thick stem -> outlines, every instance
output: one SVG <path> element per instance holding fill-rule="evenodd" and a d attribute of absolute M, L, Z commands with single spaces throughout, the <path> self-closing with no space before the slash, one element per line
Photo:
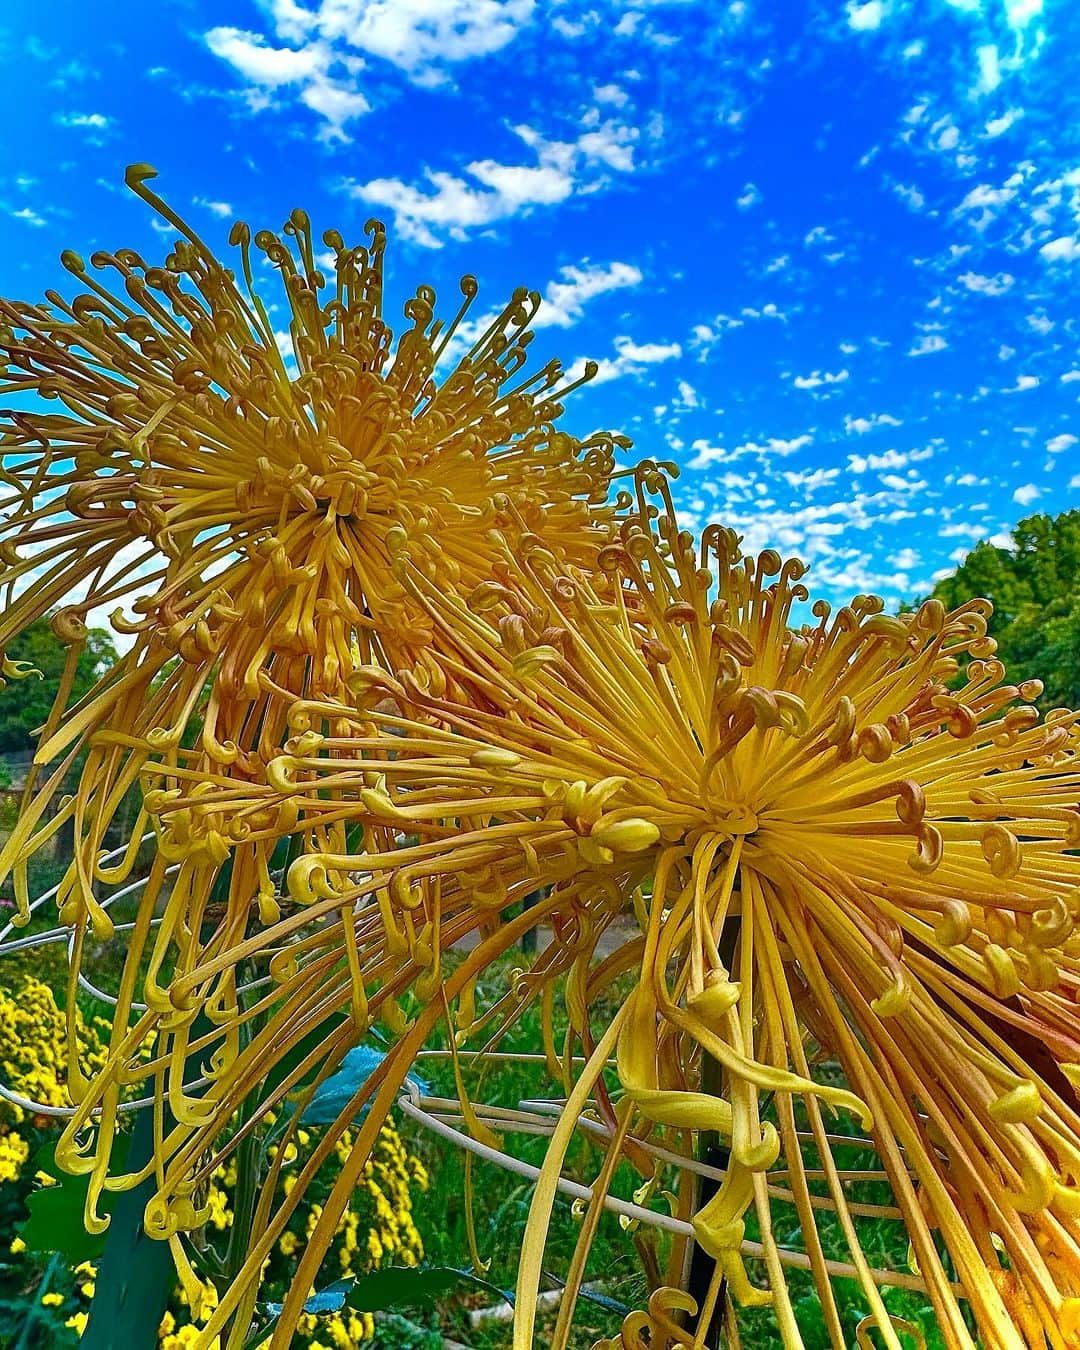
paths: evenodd
<path fill-rule="evenodd" d="M 137 1187 L 119 1193 L 112 1212 L 108 1235 L 95 1283 L 95 1294 L 80 1345 L 86 1350 L 116 1350 L 119 1332 L 126 1350 L 151 1350 L 158 1345 L 158 1328 L 177 1278 L 168 1243 L 148 1237 L 143 1223 L 145 1207 L 156 1191 L 157 1181 L 153 1175 Z M 129 1158 L 134 1168 L 153 1155 L 154 1143 L 153 1111 L 140 1111 L 132 1135 Z"/>

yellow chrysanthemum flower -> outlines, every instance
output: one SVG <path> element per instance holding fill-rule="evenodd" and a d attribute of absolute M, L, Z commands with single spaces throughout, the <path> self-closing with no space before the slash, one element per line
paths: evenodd
<path fill-rule="evenodd" d="M 744 559 L 730 531 L 680 532 L 661 477 L 641 480 L 665 498 L 659 519 L 646 500 L 589 576 L 534 538 L 505 544 L 495 575 L 464 598 L 445 593 L 403 552 L 396 573 L 443 639 L 423 668 L 353 672 L 354 707 L 302 700 L 289 713 L 295 738 L 261 787 L 228 802 L 256 839 L 269 802 L 298 810 L 304 851 L 289 870 L 290 909 L 277 923 L 233 943 L 190 948 L 163 1001 L 118 1043 L 65 1136 L 69 1153 L 85 1148 L 90 1115 L 151 1025 L 171 1051 L 136 1074 L 155 1079 L 181 1124 L 158 1147 L 165 1182 L 151 1208 L 174 1231 L 191 1223 L 190 1196 L 230 1147 L 220 1141 L 239 1102 L 321 1021 L 327 1033 L 294 1077 L 254 1109 L 266 1114 L 311 1065 L 325 1077 L 375 1017 L 398 1033 L 390 1053 L 323 1139 L 280 1204 L 273 1174 L 259 1202 L 246 1266 L 206 1326 L 208 1338 L 249 1305 L 262 1264 L 364 1096 L 371 1108 L 308 1237 L 273 1345 L 283 1347 L 417 1050 L 456 1001 L 459 1034 L 482 1029 L 490 1045 L 528 1002 L 562 987 L 572 1032 L 589 1063 L 572 1081 L 534 1200 L 521 1264 L 515 1345 L 530 1346 L 543 1243 L 563 1155 L 593 1093 L 614 1151 L 641 1163 L 660 1141 L 691 1167 L 700 1134 L 717 1133 L 729 1151 L 718 1192 L 694 1212 L 685 1178 L 678 1203 L 716 1269 L 700 1307 L 682 1290 L 659 1291 L 623 1337 L 629 1346 L 694 1314 L 703 1329 L 717 1308 L 771 1303 L 784 1346 L 803 1344 L 784 1270 L 810 1269 L 831 1344 L 845 1344 L 831 1279 L 855 1278 L 884 1345 L 901 1345 L 879 1286 L 924 1288 L 949 1346 L 1066 1350 L 1080 1337 L 1080 1042 L 1075 1009 L 1080 983 L 1080 830 L 1077 713 L 1032 708 L 1038 687 L 1006 685 L 979 600 L 950 613 L 935 600 L 895 618 L 869 595 L 800 625 L 803 565 L 770 552 Z M 240 962 L 264 965 L 273 983 L 250 1011 L 260 1027 L 242 1047 L 228 1024 L 198 1044 L 216 1050 L 214 1079 L 194 1110 L 166 1067 L 188 1057 L 191 1009 L 215 1003 Z M 840 1108 L 859 1125 L 893 1197 L 884 1207 L 853 1201 L 824 1112 Z M 494 1009 L 475 1011 L 475 978 L 539 921 L 552 938 Z M 859 1236 L 866 1215 L 905 1225 L 916 1272 L 874 1268 Z M 158 799 L 163 838 L 176 808 L 190 837 L 215 809 Z M 824 1208 L 838 1217 L 847 1259 L 825 1256 L 816 1218 Z M 796 1209 L 803 1245 L 786 1246 L 772 1220 L 778 1200 Z M 630 974 L 633 988 L 604 1027 L 590 1009 Z M 599 937 L 630 917 L 637 925 L 600 964 L 593 962 Z M 481 940 L 448 974 L 441 953 L 476 932 Z M 507 920 L 506 907 L 541 887 L 549 892 L 529 913 Z M 600 1075 L 614 1054 L 621 1089 L 612 1108 Z M 687 1238 L 673 1246 L 667 1281 L 679 1284 Z M 344 848 L 346 827 L 364 825 L 363 850 Z M 568 1280 L 572 1296 L 585 1270 L 579 1251 Z M 555 1335 L 565 1345 L 573 1296 Z"/>
<path fill-rule="evenodd" d="M 319 253 L 305 212 L 293 211 L 281 237 L 234 225 L 240 280 L 146 184 L 155 171 L 136 164 L 126 181 L 179 235 L 163 266 L 149 265 L 131 249 L 62 260 L 84 290 L 70 301 L 51 291 L 42 306 L 0 302 L 0 395 L 23 405 L 0 415 L 0 584 L 5 589 L 0 645 L 55 607 L 54 632 L 71 650 L 71 676 L 91 609 L 115 605 L 112 623 L 131 645 L 77 708 L 67 710 L 68 678 L 40 738 L 38 763 L 57 765 L 45 785 L 29 782 L 19 823 L 0 855 L 0 876 L 14 868 L 24 906 L 26 857 L 70 819 L 83 846 L 60 896 L 62 918 L 108 936 L 110 923 L 93 890 L 124 877 L 130 858 L 109 869 L 98 862 L 105 831 L 148 756 L 247 779 L 280 750 L 286 697 L 347 697 L 347 675 L 362 661 L 397 663 L 422 651 L 431 634 L 389 569 L 396 538 L 406 527 L 440 585 L 469 587 L 486 575 L 495 556 L 486 538 L 500 502 L 556 539 L 569 560 L 587 561 L 607 538 L 615 509 L 607 503 L 614 439 L 598 435 L 585 445 L 554 429 L 568 385 L 557 361 L 522 376 L 539 296 L 522 289 L 471 346 L 459 337 L 477 282 L 463 278 L 463 301 L 451 322 L 434 319 L 434 290 L 422 285 L 404 308 L 409 326 L 395 343 L 383 315 L 383 226 L 370 221 L 366 245 L 352 248 L 330 230 Z M 89 749 L 76 794 L 51 814 L 48 805 L 82 749 Z M 274 299 L 255 285 L 261 263 L 279 278 Z M 226 837 L 205 840 L 210 866 L 227 856 Z M 41 412 L 42 398 L 59 404 L 59 413 Z M 5 676 L 27 673 L 8 661 Z M 273 888 L 259 878 L 264 904 Z"/>

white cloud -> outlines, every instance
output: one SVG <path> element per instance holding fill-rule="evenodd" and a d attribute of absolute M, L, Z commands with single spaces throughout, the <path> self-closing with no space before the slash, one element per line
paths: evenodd
<path fill-rule="evenodd" d="M 291 0 L 269 0 L 278 38 L 297 45 L 314 37 L 381 58 L 411 74 L 488 55 L 506 46 L 532 17 L 535 7 L 534 0 L 320 0 L 312 10 Z"/>
<path fill-rule="evenodd" d="M 846 381 L 849 377 L 849 372 L 846 368 L 836 372 L 821 371 L 815 370 L 808 376 L 796 376 L 793 381 L 795 389 L 812 390 L 824 385 L 829 385 Z"/>
<path fill-rule="evenodd" d="M 751 182 L 747 182 L 735 203 L 740 210 L 747 210 L 761 202 L 762 196 L 759 189 Z"/>
<path fill-rule="evenodd" d="M 627 375 L 640 375 L 650 366 L 682 356 L 682 349 L 679 343 L 637 343 L 627 336 L 619 336 L 614 339 L 615 358 L 603 358 L 597 361 L 598 368 L 593 383 L 602 384 Z M 571 380 L 578 379 L 585 370 L 586 358 L 580 358 L 567 370 L 567 377 Z"/>
<path fill-rule="evenodd" d="M 987 539 L 991 531 L 989 526 L 984 523 L 954 522 L 944 525 L 939 531 L 939 535 L 944 538 L 957 537 L 968 538 L 974 540 Z"/>
<path fill-rule="evenodd" d="M 711 445 L 705 438 L 699 438 L 692 443 L 692 448 L 695 452 L 694 456 L 688 461 L 688 467 L 692 469 L 702 469 L 715 462 L 729 458 L 729 454 L 724 447 Z"/>
<path fill-rule="evenodd" d="M 818 225 L 811 228 L 804 237 L 804 244 L 808 246 L 831 244 L 835 242 L 835 237 L 824 225 Z"/>
<path fill-rule="evenodd" d="M 1041 489 L 1034 484 L 1029 483 L 1019 487 L 1012 493 L 1012 500 L 1023 506 L 1028 506 L 1041 495 Z"/>
<path fill-rule="evenodd" d="M 863 474 L 869 471 L 878 472 L 885 470 L 907 468 L 910 463 L 925 460 L 933 455 L 933 449 L 923 449 L 904 452 L 891 448 L 880 454 L 870 454 L 866 455 L 852 454 L 847 456 L 847 463 L 849 471 L 854 474 Z"/>
<path fill-rule="evenodd" d="M 921 210 L 925 203 L 924 194 L 916 187 L 899 183 L 895 183 L 891 185 L 895 194 L 911 209 L 916 211 Z"/>
<path fill-rule="evenodd" d="M 898 427 L 902 424 L 900 420 L 887 413 L 873 414 L 868 417 L 853 417 L 845 414 L 845 431 L 849 434 L 863 435 L 876 428 L 882 426 Z"/>
<path fill-rule="evenodd" d="M 677 396 L 675 402 L 679 411 L 694 409 L 700 406 L 700 400 L 696 390 L 687 380 L 679 379 L 677 387 Z"/>
<path fill-rule="evenodd" d="M 927 487 L 927 481 L 914 476 L 914 471 L 910 471 L 909 477 L 903 478 L 896 474 L 888 473 L 880 475 L 880 481 L 893 492 L 908 492 L 913 493 L 921 491 Z"/>
<path fill-rule="evenodd" d="M 1024 114 L 1022 108 L 1011 108 L 999 117 L 988 120 L 985 125 L 985 133 L 987 137 L 994 138 L 1001 135 L 1012 127 Z"/>
<path fill-rule="evenodd" d="M 948 151 L 955 149 L 960 139 L 960 130 L 956 125 L 947 119 L 943 119 L 944 125 L 940 121 L 934 125 L 941 128 L 937 133 L 936 146 L 939 150 Z"/>
<path fill-rule="evenodd" d="M 983 231 L 993 219 L 997 209 L 1009 203 L 1016 195 L 1016 187 L 1008 184 L 995 188 L 987 184 L 980 184 L 969 190 L 956 209 L 957 214 L 968 212 L 979 212 L 978 216 L 972 219 L 973 228 Z"/>
<path fill-rule="evenodd" d="M 589 301 L 599 296 L 616 290 L 634 288 L 644 279 L 641 272 L 636 266 L 619 261 L 604 265 L 584 261 L 579 265 L 567 265 L 561 268 L 557 279 L 550 281 L 542 294 L 542 302 L 531 325 L 534 330 L 550 327 L 569 328 L 580 320 Z M 447 361 L 455 361 L 486 331 L 503 311 L 499 308 L 468 316 L 457 328 L 443 357 Z"/>
<path fill-rule="evenodd" d="M 641 271 L 634 265 L 618 261 L 605 265 L 596 264 L 568 265 L 560 269 L 559 279 L 550 282 L 544 294 L 544 303 L 534 322 L 535 327 L 553 326 L 569 327 L 581 317 L 585 303 L 597 296 L 615 290 L 636 287 L 643 280 Z"/>
<path fill-rule="evenodd" d="M 997 296 L 1003 294 L 1013 285 L 1015 279 L 1010 273 L 1000 272 L 990 276 L 969 271 L 958 276 L 958 281 L 971 291 L 992 296 Z"/>
<path fill-rule="evenodd" d="M 886 6 L 883 0 L 868 0 L 861 4 L 849 4 L 847 14 L 849 27 L 858 31 L 869 31 L 877 29 L 884 20 L 886 13 Z"/>
<path fill-rule="evenodd" d="M 231 66 L 252 87 L 248 100 L 255 111 L 269 106 L 269 93 L 295 86 L 301 103 L 324 118 L 327 124 L 323 139 L 348 139 L 344 130 L 346 124 L 370 111 L 372 105 L 355 85 L 355 76 L 364 64 L 359 58 L 352 58 L 344 65 L 328 43 L 314 42 L 298 49 L 270 46 L 262 34 L 228 27 L 217 27 L 206 33 L 206 42 L 212 53 Z"/>
<path fill-rule="evenodd" d="M 112 119 L 100 113 L 66 113 L 58 114 L 55 120 L 60 125 L 67 128 L 99 131 L 104 130 L 109 126 Z"/>
<path fill-rule="evenodd" d="M 9 210 L 8 214 L 13 218 L 34 227 L 43 227 L 47 224 L 46 219 L 29 207 Z"/>
<path fill-rule="evenodd" d="M 838 477 L 840 470 L 836 468 L 824 468 L 820 467 L 812 470 L 792 471 L 784 471 L 783 476 L 791 487 L 804 493 L 810 495 L 820 488 L 829 484 Z"/>
<path fill-rule="evenodd" d="M 705 361 L 708 357 L 709 353 L 723 332 L 741 327 L 748 321 L 767 320 L 776 320 L 787 323 L 787 315 L 773 302 L 767 302 L 759 308 L 743 306 L 738 317 L 723 313 L 717 315 L 707 323 L 698 323 L 693 326 L 690 347 L 698 352 L 698 361 Z M 786 254 L 784 260 L 785 264 L 787 260 Z M 775 270 L 771 266 L 768 270 Z"/>
<path fill-rule="evenodd" d="M 793 438 L 768 438 L 764 444 L 748 442 L 743 446 L 739 447 L 740 451 L 748 451 L 754 453 L 769 453 L 782 457 L 790 456 L 807 445 L 811 444 L 813 438 L 810 434 L 805 433 Z"/>
<path fill-rule="evenodd" d="M 234 215 L 232 206 L 229 202 L 211 200 L 201 197 L 195 197 L 192 203 L 208 210 L 217 217 L 223 219 Z"/>
<path fill-rule="evenodd" d="M 535 0 L 320 0 L 310 9 L 294 0 L 269 0 L 267 7 L 274 32 L 271 41 L 264 33 L 223 26 L 215 27 L 204 35 L 209 49 L 242 77 L 249 87 L 249 100 L 254 110 L 266 107 L 269 93 L 293 88 L 300 102 L 326 120 L 323 139 L 347 140 L 344 125 L 371 110 L 371 105 L 358 80 L 371 58 L 385 61 L 405 72 L 416 83 L 429 86 L 445 81 L 448 67 L 498 51 L 509 43 L 534 14 Z"/>
<path fill-rule="evenodd" d="M 464 166 L 467 178 L 442 171 L 425 170 L 426 184 L 424 189 L 394 178 L 377 178 L 365 183 L 346 182 L 342 185 L 351 196 L 393 211 L 398 232 L 426 247 L 441 247 L 443 233 L 460 240 L 470 230 L 527 212 L 535 206 L 560 204 L 576 192 L 595 188 L 603 179 L 605 169 L 628 171 L 633 168 L 633 144 L 638 132 L 633 128 L 610 122 L 579 136 L 575 142 L 549 141 L 527 125 L 514 126 L 513 131 L 536 155 L 536 164 L 504 164 L 491 159 L 474 161 Z"/>
<path fill-rule="evenodd" d="M 750 455 L 761 457 L 771 454 L 784 459 L 812 443 L 812 434 L 805 433 L 789 439 L 771 437 L 762 442 L 748 441 L 739 445 L 732 451 L 720 446 L 714 446 L 704 439 L 695 440 L 691 447 L 696 453 L 687 466 L 692 469 L 700 469 L 719 460 L 730 461 Z"/>
<path fill-rule="evenodd" d="M 1063 373 L 1059 378 L 1062 383 L 1071 383 L 1080 380 L 1080 367 Z"/>
<path fill-rule="evenodd" d="M 1039 377 L 1034 375 L 1020 374 L 1017 378 L 1016 384 L 1013 386 L 1004 390 L 1005 393 L 1022 392 L 1038 387 L 1040 383 Z"/>
<path fill-rule="evenodd" d="M 1061 236 L 1042 245 L 1039 251 L 1042 256 L 1049 261 L 1066 261 L 1070 262 L 1080 258 L 1080 239 L 1070 236 Z"/>
<path fill-rule="evenodd" d="M 229 27 L 217 27 L 206 33 L 206 41 L 212 53 L 228 63 L 251 83 L 260 87 L 274 89 L 280 86 L 305 82 L 313 78 L 331 63 L 331 55 L 325 46 L 314 46 L 298 49 L 271 47 L 262 34 Z"/>
<path fill-rule="evenodd" d="M 625 106 L 629 100 L 627 93 L 621 88 L 613 83 L 609 83 L 595 88 L 593 92 L 594 99 L 599 103 L 605 103 L 620 108 Z"/>
<path fill-rule="evenodd" d="M 908 352 L 908 356 L 919 356 L 945 350 L 948 344 L 944 338 L 938 334 L 929 333 L 921 336 Z"/>
<path fill-rule="evenodd" d="M 1061 433 L 1047 440 L 1045 449 L 1052 454 L 1057 454 L 1069 449 L 1077 443 L 1078 439 L 1076 435 L 1069 433 Z"/>
<path fill-rule="evenodd" d="M 979 93 L 986 94 L 994 91 L 1001 84 L 1001 73 L 998 49 L 994 43 L 978 46 L 976 53 L 979 75 L 976 88 Z"/>
<path fill-rule="evenodd" d="M 1043 13 L 1044 5 L 1044 0 L 1004 0 L 1007 24 L 1014 29 L 1024 29 L 1032 19 Z"/>

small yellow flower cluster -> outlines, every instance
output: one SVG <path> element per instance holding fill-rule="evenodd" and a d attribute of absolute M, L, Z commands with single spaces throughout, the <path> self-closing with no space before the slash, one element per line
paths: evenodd
<path fill-rule="evenodd" d="M 412 1215 L 412 1188 L 427 1189 L 428 1175 L 420 1160 L 409 1153 L 393 1124 L 384 1125 L 357 1191 L 357 1209 L 347 1209 L 338 1228 L 333 1252 L 342 1276 L 356 1275 L 385 1262 L 413 1267 L 423 1258 L 423 1244 Z M 345 1350 L 375 1336 L 373 1316 L 346 1308 L 337 1314 L 301 1317 L 295 1344 L 305 1350 Z M 182 1287 L 178 1290 L 176 1308 L 165 1312 L 159 1327 L 159 1350 L 185 1350 L 196 1345 L 219 1300 L 215 1286 L 207 1281 L 197 1310 Z M 208 1192 L 209 1226 L 220 1232 L 233 1225 L 232 1191 L 237 1179 L 234 1162 L 216 1170 Z M 294 1227 L 283 1234 L 277 1246 L 281 1256 L 289 1259 L 304 1247 L 324 1209 L 314 1201 L 298 1213 Z M 79 1295 L 92 1300 L 96 1285 L 96 1266 L 86 1261 L 74 1269 Z M 89 1314 L 80 1309 L 64 1323 L 82 1337 Z M 341 1161 L 354 1146 L 354 1133 L 346 1130 L 335 1146 Z M 267 1288 L 273 1288 L 279 1275 L 287 1282 L 292 1263 L 278 1271 L 267 1271 Z M 41 1299 L 43 1306 L 60 1308 L 66 1300 L 60 1293 L 48 1293 Z M 296 1140 L 305 1152 L 315 1139 L 314 1132 L 299 1129 Z M 295 1173 L 287 1172 L 282 1180 L 287 1191 L 295 1182 Z M 290 1143 L 286 1157 L 289 1162 L 296 1161 L 297 1149 Z M 219 1341 L 213 1341 L 210 1350 L 217 1350 Z"/>
<path fill-rule="evenodd" d="M 227 1192 L 215 1184 L 211 1184 L 208 1192 L 207 1201 L 210 1213 L 208 1222 L 219 1232 L 231 1226 L 234 1220 L 233 1211 L 229 1208 Z"/>
<path fill-rule="evenodd" d="M 23 1096 L 50 1106 L 71 1105 L 66 1086 L 67 1047 L 65 1017 L 49 985 L 31 975 L 22 975 L 18 983 L 10 988 L 0 988 L 0 1079 L 13 1090 Z M 101 1032 L 108 1033 L 108 1022 L 97 1017 L 88 1025 L 77 1010 L 75 1023 L 87 1064 L 100 1068 L 108 1056 Z M 25 1109 L 7 1101 L 0 1101 L 0 1122 L 20 1123 L 28 1117 Z M 6 1176 L 0 1160 L 0 1180 L 15 1180 L 14 1176 Z"/>
<path fill-rule="evenodd" d="M 202 1297 L 189 1322 L 180 1322 L 172 1311 L 166 1311 L 159 1326 L 159 1350 L 186 1350 L 197 1343 L 202 1332 L 202 1326 L 209 1318 L 218 1304 L 217 1291 L 211 1282 L 204 1284 Z M 180 1303 L 190 1308 L 190 1300 L 181 1286 L 178 1296 Z M 219 1341 L 216 1337 L 212 1345 L 212 1350 L 218 1350 Z"/>
<path fill-rule="evenodd" d="M 342 1313 L 319 1318 L 309 1315 L 302 1316 L 299 1323 L 300 1335 L 309 1335 L 314 1337 L 306 1341 L 306 1350 L 349 1350 L 359 1342 L 372 1339 L 374 1335 L 374 1320 L 370 1313 L 357 1313 L 349 1308 Z"/>
<path fill-rule="evenodd" d="M 367 1199 L 360 1212 L 348 1207 L 339 1223 L 332 1251 L 344 1277 L 386 1262 L 414 1266 L 423 1256 L 422 1240 L 412 1217 L 412 1188 L 426 1189 L 429 1179 L 421 1161 L 407 1151 L 395 1127 L 384 1125 L 358 1188 L 358 1196 Z M 323 1212 L 322 1205 L 312 1202 L 278 1240 L 278 1249 L 284 1257 L 292 1257 L 305 1246 Z M 354 1145 L 354 1131 L 345 1131 L 334 1147 L 340 1162 L 345 1160 Z M 282 1181 L 287 1194 L 295 1183 L 295 1174 L 286 1173 Z M 308 1132 L 298 1131 L 301 1146 L 309 1142 L 300 1137 Z"/>
<path fill-rule="evenodd" d="M 22 1167 L 29 1155 L 29 1146 L 25 1139 L 16 1133 L 10 1131 L 0 1135 L 0 1183 L 11 1182 L 18 1179 Z"/>

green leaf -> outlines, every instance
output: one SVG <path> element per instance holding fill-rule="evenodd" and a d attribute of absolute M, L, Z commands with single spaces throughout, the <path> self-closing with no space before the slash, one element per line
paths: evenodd
<path fill-rule="evenodd" d="M 511 1295 L 468 1271 L 447 1267 L 395 1267 L 391 1266 L 351 1280 L 340 1280 L 311 1295 L 305 1302 L 304 1312 L 317 1316 L 338 1313 L 345 1305 L 361 1312 L 383 1312 L 396 1308 L 433 1302 L 461 1286 L 479 1287 L 512 1305 Z M 245 1350 L 252 1350 L 261 1344 L 283 1310 L 283 1304 L 274 1302 L 261 1305 L 261 1311 L 267 1319 L 245 1345 Z"/>
<path fill-rule="evenodd" d="M 98 1259 L 104 1248 L 106 1234 L 91 1235 L 87 1233 L 84 1224 L 84 1210 L 89 1184 L 89 1175 L 70 1176 L 57 1169 L 54 1158 L 54 1145 L 50 1141 L 39 1150 L 32 1163 L 33 1171 L 45 1171 L 56 1178 L 55 1185 L 40 1185 L 27 1198 L 28 1218 L 17 1226 L 17 1231 L 29 1250 L 45 1253 L 59 1253 L 72 1267 L 84 1261 Z M 103 1198 L 102 1210 L 110 1212 L 116 1196 L 110 1194 Z"/>
<path fill-rule="evenodd" d="M 353 1279 L 346 1278 L 337 1281 L 321 1290 L 314 1293 L 304 1302 L 304 1313 L 317 1316 L 337 1313 L 345 1306 L 347 1295 L 353 1284 Z M 276 1320 L 280 1315 L 284 1307 L 282 1303 L 271 1302 L 266 1304 L 266 1311 L 271 1319 Z"/>
<path fill-rule="evenodd" d="M 337 1070 L 317 1087 L 310 1100 L 300 1111 L 300 1118 L 308 1125 L 330 1125 L 342 1115 L 370 1077 L 385 1059 L 385 1053 L 367 1044 L 354 1046 L 347 1052 Z M 406 1077 L 424 1095 L 428 1090 L 426 1084 L 414 1074 L 410 1073 Z M 370 1102 L 363 1102 L 356 1112 L 355 1119 L 360 1120 L 366 1116 Z"/>
<path fill-rule="evenodd" d="M 511 1304 L 513 1300 L 509 1294 L 471 1272 L 450 1267 L 397 1267 L 391 1266 L 357 1278 L 346 1302 L 353 1309 L 364 1312 L 372 1312 L 436 1301 L 462 1285 L 482 1289 Z"/>

